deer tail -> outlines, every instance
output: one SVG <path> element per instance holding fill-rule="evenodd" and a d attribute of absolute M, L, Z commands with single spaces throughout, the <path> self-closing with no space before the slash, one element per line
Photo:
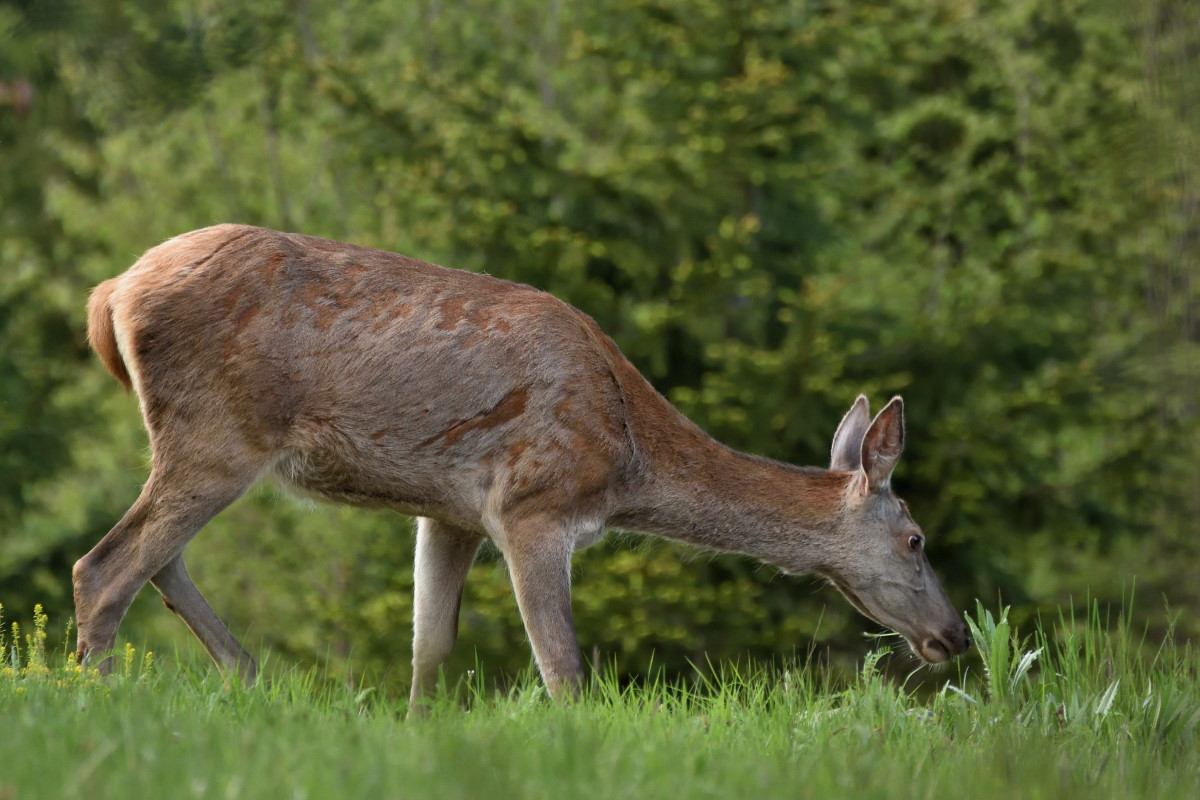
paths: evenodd
<path fill-rule="evenodd" d="M 88 335 L 89 343 L 109 372 L 119 380 L 127 390 L 132 390 L 132 381 L 119 349 L 116 338 L 110 296 L 117 286 L 117 279 L 110 279 L 97 286 L 91 294 L 88 304 Z"/>

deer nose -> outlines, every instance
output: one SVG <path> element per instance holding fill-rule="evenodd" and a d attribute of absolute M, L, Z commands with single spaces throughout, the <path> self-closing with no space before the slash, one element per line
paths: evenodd
<path fill-rule="evenodd" d="M 962 622 L 942 629 L 922 641 L 919 654 L 926 661 L 932 663 L 940 663 L 965 652 L 971 646 L 971 638 L 966 625 Z"/>
<path fill-rule="evenodd" d="M 961 622 L 943 629 L 927 641 L 927 645 L 934 644 L 944 652 L 947 658 L 959 655 L 967 651 L 971 645 L 972 641 L 967 626 Z"/>
<path fill-rule="evenodd" d="M 951 650 L 952 654 L 957 655 L 966 652 L 971 646 L 973 642 L 968 626 L 963 622 L 959 622 L 956 626 L 949 631 L 946 637 L 947 641 L 952 645 Z"/>

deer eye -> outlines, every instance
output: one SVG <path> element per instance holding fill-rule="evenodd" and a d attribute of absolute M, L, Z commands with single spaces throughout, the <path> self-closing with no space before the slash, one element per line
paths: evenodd
<path fill-rule="evenodd" d="M 915 551 L 920 550 L 923 544 L 923 537 L 915 534 L 909 537 L 908 542 L 910 548 Z"/>

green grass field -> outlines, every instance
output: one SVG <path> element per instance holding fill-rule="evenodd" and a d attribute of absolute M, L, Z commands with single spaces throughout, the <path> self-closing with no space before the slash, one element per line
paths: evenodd
<path fill-rule="evenodd" d="M 836 685 L 817 669 L 769 669 L 676 685 L 653 681 L 622 689 L 614 679 L 596 677 L 583 700 L 566 706 L 550 702 L 533 679 L 500 696 L 473 685 L 446 694 L 427 719 L 408 720 L 406 703 L 373 690 L 329 686 L 317 677 L 286 670 L 253 687 L 226 686 L 212 669 L 191 670 L 126 649 L 109 679 L 85 674 L 60 653 L 45 653 L 44 619 L 16 630 L 7 624 L 0 692 L 0 800 L 35 798 L 113 798 L 570 797 L 606 798 L 761 797 L 1179 798 L 1200 796 L 1200 673 L 1195 649 L 1170 643 L 1157 646 L 1095 611 L 1020 634 L 981 608 L 973 618 L 979 655 L 964 666 L 943 671 L 940 692 L 922 698 L 905 692 L 880 674 L 879 659 L 908 657 L 874 653 L 849 685 Z"/>

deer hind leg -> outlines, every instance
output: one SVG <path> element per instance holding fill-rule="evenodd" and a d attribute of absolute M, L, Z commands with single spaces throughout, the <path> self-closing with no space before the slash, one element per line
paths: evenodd
<path fill-rule="evenodd" d="M 410 704 L 416 714 L 422 713 L 427 699 L 436 689 L 439 669 L 450 656 L 456 641 L 462 592 L 470 568 L 482 542 L 482 536 L 431 518 L 419 518 L 414 571 L 413 676 Z"/>
<path fill-rule="evenodd" d="M 584 671 L 571 611 L 570 576 L 574 537 L 570 528 L 552 523 L 540 524 L 523 521 L 504 525 L 503 548 L 520 613 L 543 680 L 552 697 L 563 699 L 576 698 L 582 687 Z"/>
<path fill-rule="evenodd" d="M 254 681 L 257 669 L 253 658 L 247 653 L 210 606 L 189 575 L 181 552 L 149 580 L 161 594 L 167 607 L 181 618 L 203 645 L 223 673 L 227 674 L 238 673 L 247 684 Z"/>
<path fill-rule="evenodd" d="M 73 567 L 79 663 L 112 650 L 120 623 L 138 591 L 153 577 L 166 599 L 194 629 L 209 650 L 228 660 L 236 644 L 226 630 L 223 636 L 213 633 L 213 622 L 221 625 L 182 568 L 181 551 L 202 526 L 244 492 L 257 476 L 257 469 L 234 470 L 228 462 L 219 469 L 197 470 L 195 465 L 161 467 L 157 463 L 136 502 L 110 532 Z M 103 673 L 111 666 L 107 658 L 97 665 Z"/>

